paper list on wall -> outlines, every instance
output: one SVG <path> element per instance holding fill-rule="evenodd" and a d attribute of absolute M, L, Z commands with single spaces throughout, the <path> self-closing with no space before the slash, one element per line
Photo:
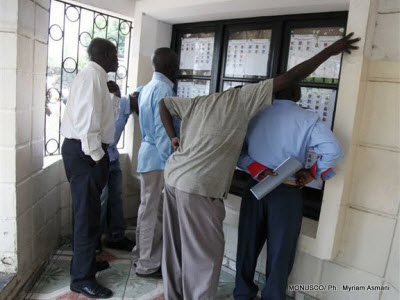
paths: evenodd
<path fill-rule="evenodd" d="M 324 49 L 329 46 L 342 37 L 340 36 L 318 36 L 311 34 L 304 34 L 298 35 L 294 34 L 291 38 L 289 50 L 288 67 L 287 69 L 289 69 L 312 57 Z M 341 55 L 339 54 L 330 58 L 314 71 L 311 75 L 312 77 L 325 78 L 332 78 L 337 79 L 339 76 Z"/>
<path fill-rule="evenodd" d="M 335 107 L 336 97 L 336 90 L 330 89 L 311 88 L 305 87 L 301 87 L 301 100 L 297 104 L 305 109 L 309 109 L 318 113 L 320 119 L 329 129 L 332 127 L 333 117 Z"/>
<path fill-rule="evenodd" d="M 225 76 L 230 77 L 256 76 L 266 76 L 270 44 L 270 39 L 251 39 L 247 40 L 241 39 L 229 41 L 227 55 L 226 59 Z"/>
<path fill-rule="evenodd" d="M 301 100 L 297 104 L 303 108 L 317 112 L 319 116 L 321 121 L 331 130 L 333 120 L 333 116 L 335 107 L 336 95 L 336 90 L 315 88 L 301 87 Z M 318 159 L 318 153 L 317 155 L 311 147 L 308 151 L 307 157 L 306 168 L 310 168 Z M 322 189 L 322 180 L 319 178 L 315 179 L 306 186 L 318 189 Z"/>
<path fill-rule="evenodd" d="M 177 91 L 177 95 L 178 97 L 187 98 L 193 98 L 197 96 L 204 96 L 209 94 L 209 92 L 210 84 L 208 80 L 206 84 L 200 83 L 195 83 L 191 81 L 183 82 L 185 81 L 180 81 L 178 82 Z"/>
<path fill-rule="evenodd" d="M 182 39 L 181 47 L 180 62 L 180 70 L 193 70 L 210 71 L 212 68 L 212 62 L 214 47 L 214 37 L 208 37 L 206 38 L 186 38 Z"/>

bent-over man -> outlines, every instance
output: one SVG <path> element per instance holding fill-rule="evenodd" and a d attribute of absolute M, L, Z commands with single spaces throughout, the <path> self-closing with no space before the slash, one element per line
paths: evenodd
<path fill-rule="evenodd" d="M 238 163 L 239 167 L 252 175 L 242 198 L 239 223 L 236 269 L 236 286 L 234 292 L 234 298 L 238 300 L 253 299 L 257 296 L 258 287 L 253 280 L 258 257 L 267 239 L 267 256 L 266 281 L 262 294 L 262 300 L 272 299 L 281 300 L 286 299 L 286 292 L 287 280 L 294 262 L 297 240 L 300 232 L 302 219 L 302 192 L 300 188 L 314 179 L 319 178 L 326 180 L 334 176 L 334 172 L 332 168 L 343 155 L 342 148 L 330 129 L 320 120 L 317 113 L 299 107 L 296 103 L 301 97 L 300 85 L 295 85 L 276 93 L 273 105 L 262 109 L 250 122 L 245 141 Z M 294 157 L 304 165 L 307 160 L 307 153 L 311 147 L 319 157 L 311 169 L 305 169 L 298 172 L 295 177 L 286 181 L 260 200 L 256 199 L 250 190 L 258 181 L 271 174 L 273 170 L 289 157 Z"/>

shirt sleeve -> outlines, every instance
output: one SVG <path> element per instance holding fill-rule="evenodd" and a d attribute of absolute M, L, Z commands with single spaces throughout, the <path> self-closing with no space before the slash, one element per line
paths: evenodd
<path fill-rule="evenodd" d="M 246 140 L 243 144 L 242 148 L 238 161 L 237 166 L 241 169 L 245 171 L 248 171 L 246 167 L 255 161 L 248 155 L 247 143 Z"/>
<path fill-rule="evenodd" d="M 130 101 L 129 96 L 125 96 L 123 97 L 122 97 L 119 103 L 119 113 L 116 119 L 115 125 L 115 129 L 114 142 L 109 146 L 116 146 L 118 143 L 120 139 L 122 133 L 128 120 L 131 113 Z"/>
<path fill-rule="evenodd" d="M 103 94 L 99 78 L 94 78 L 81 86 L 83 87 L 80 92 L 81 99 L 84 99 L 78 107 L 79 112 L 78 113 L 79 119 L 77 119 L 75 124 L 76 128 L 79 133 L 82 146 L 82 150 L 85 154 L 90 156 L 95 161 L 99 161 L 105 154 L 101 146 L 101 124 L 103 103 L 98 103 L 102 101 L 111 101 L 110 98 L 109 93 Z"/>
<path fill-rule="evenodd" d="M 178 116 L 181 120 L 192 103 L 191 99 L 186 98 L 172 97 L 166 97 L 168 98 L 164 98 L 164 102 L 167 108 L 171 115 L 172 116 Z"/>
<path fill-rule="evenodd" d="M 247 144 L 248 143 L 244 142 L 239 158 L 237 165 L 239 168 L 245 171 L 250 174 L 253 178 L 257 178 L 260 173 L 266 169 L 266 166 L 263 165 L 253 160 L 249 155 L 247 149 Z"/>
<path fill-rule="evenodd" d="M 169 90 L 157 90 L 155 91 L 153 107 L 154 114 L 155 136 L 155 140 L 158 151 L 161 159 L 165 162 L 171 154 L 172 150 L 171 143 L 163 124 L 161 120 L 159 109 L 159 102 L 164 98 L 173 96 L 173 89 Z M 165 98 L 168 99 L 175 99 L 173 98 Z"/>
<path fill-rule="evenodd" d="M 267 79 L 253 84 L 249 84 L 245 85 L 239 89 L 238 95 L 239 99 L 243 104 L 244 108 L 248 115 L 250 120 L 261 108 L 272 104 L 273 79 Z"/>
<path fill-rule="evenodd" d="M 319 157 L 316 163 L 315 177 L 325 180 L 332 178 L 336 174 L 333 170 L 334 165 L 338 162 L 340 158 L 344 156 L 344 153 L 341 146 L 336 138 L 330 129 L 320 121 L 318 121 L 313 129 L 311 134 L 310 145 L 319 156 Z"/>

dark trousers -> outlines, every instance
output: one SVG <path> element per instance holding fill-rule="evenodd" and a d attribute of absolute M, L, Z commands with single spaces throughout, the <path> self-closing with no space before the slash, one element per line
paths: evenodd
<path fill-rule="evenodd" d="M 73 257 L 71 263 L 71 282 L 84 285 L 89 282 L 95 280 L 95 255 L 96 247 L 100 232 L 100 196 L 107 181 L 109 169 L 109 160 L 105 145 L 102 146 L 106 153 L 103 157 L 97 164 L 88 156 L 83 153 L 81 143 L 75 140 L 65 139 L 62 148 L 62 156 L 67 177 L 70 184 L 72 198 L 73 214 Z"/>
<path fill-rule="evenodd" d="M 107 231 L 107 240 L 114 242 L 118 241 L 124 238 L 125 232 L 126 227 L 124 219 L 122 199 L 122 173 L 119 159 L 110 162 L 108 182 L 103 191 L 101 197 L 101 233 Z"/>
<path fill-rule="evenodd" d="M 239 300 L 252 300 L 257 296 L 258 288 L 253 280 L 258 257 L 267 239 L 267 253 L 266 282 L 262 294 L 262 300 L 283 300 L 287 297 L 285 296 L 288 277 L 293 266 L 297 242 L 300 231 L 302 219 L 302 197 L 301 190 L 295 186 L 281 185 L 261 200 L 257 200 L 250 191 L 250 188 L 257 183 L 252 178 L 242 198 L 239 225 L 236 270 L 236 282 L 234 292 L 234 299 Z"/>

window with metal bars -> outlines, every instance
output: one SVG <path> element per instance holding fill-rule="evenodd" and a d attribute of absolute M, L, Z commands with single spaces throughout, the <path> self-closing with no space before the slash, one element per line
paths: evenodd
<path fill-rule="evenodd" d="M 60 154 L 62 139 L 60 132 L 61 121 L 69 93 L 70 86 L 76 74 L 86 66 L 89 61 L 87 54 L 87 47 L 92 39 L 98 37 L 107 39 L 114 43 L 118 50 L 119 67 L 116 73 L 108 73 L 109 80 L 115 80 L 120 88 L 122 94 L 127 92 L 129 57 L 132 22 L 117 17 L 62 1 L 51 0 L 48 42 L 48 54 L 45 111 L 46 109 L 44 137 L 45 156 Z M 124 133 L 117 147 L 124 148 Z"/>

